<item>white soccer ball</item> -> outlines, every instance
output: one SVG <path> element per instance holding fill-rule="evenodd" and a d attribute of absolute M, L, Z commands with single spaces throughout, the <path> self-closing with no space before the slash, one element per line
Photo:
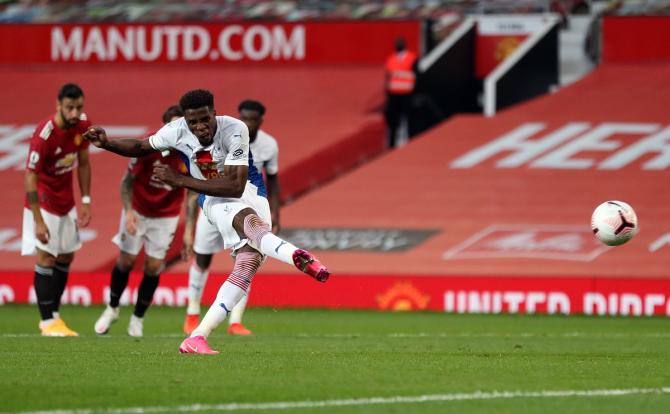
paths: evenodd
<path fill-rule="evenodd" d="M 621 201 L 611 200 L 601 204 L 594 210 L 591 220 L 591 227 L 597 239 L 609 246 L 617 246 L 625 243 L 631 239 L 638 231 L 638 222 L 636 214 L 632 207 L 628 204 Z"/>

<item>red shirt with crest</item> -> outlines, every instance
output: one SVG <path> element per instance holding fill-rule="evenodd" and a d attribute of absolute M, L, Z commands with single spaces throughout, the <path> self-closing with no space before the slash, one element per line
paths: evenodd
<path fill-rule="evenodd" d="M 152 218 L 171 217 L 179 215 L 184 196 L 184 188 L 174 188 L 158 180 L 153 171 L 155 166 L 162 164 L 167 165 L 183 174 L 188 176 L 188 170 L 176 151 L 171 150 L 165 156 L 159 151 L 143 157 L 130 159 L 128 170 L 135 178 L 132 190 L 132 208 L 143 216 Z M 146 136 L 154 135 L 151 133 Z"/>
<path fill-rule="evenodd" d="M 40 122 L 37 126 L 31 138 L 26 168 L 38 174 L 38 197 L 41 208 L 51 213 L 62 216 L 67 214 L 75 205 L 73 187 L 72 171 L 78 166 L 78 152 L 88 148 L 90 142 L 83 140 L 82 135 L 92 124 L 83 113 L 78 123 L 70 128 L 64 129 L 59 128 L 56 124 L 54 115 Z M 26 198 L 25 207 L 30 208 Z"/>

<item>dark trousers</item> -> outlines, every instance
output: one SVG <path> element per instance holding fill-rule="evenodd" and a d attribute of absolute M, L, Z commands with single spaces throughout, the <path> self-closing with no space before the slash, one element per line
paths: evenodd
<path fill-rule="evenodd" d="M 387 97 L 385 115 L 387 126 L 387 147 L 392 148 L 396 146 L 398 140 L 399 126 L 404 118 L 409 124 L 409 116 L 411 104 L 411 94 L 393 94 L 387 93 Z"/>

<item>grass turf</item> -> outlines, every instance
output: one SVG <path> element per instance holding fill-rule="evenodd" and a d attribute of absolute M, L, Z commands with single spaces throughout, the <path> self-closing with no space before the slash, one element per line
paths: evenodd
<path fill-rule="evenodd" d="M 223 327 L 209 339 L 212 347 L 223 352 L 217 356 L 182 355 L 177 352 L 184 309 L 151 308 L 146 317 L 144 339 L 133 339 L 124 334 L 132 309 L 123 308 L 121 318 L 106 337 L 94 336 L 92 326 L 102 309 L 65 306 L 61 313 L 69 326 L 82 334 L 80 338 L 43 338 L 37 335 L 38 311 L 32 306 L 10 305 L 0 307 L 0 357 L 3 363 L 0 378 L 0 412 L 84 409 L 103 412 L 112 408 L 141 407 L 162 407 L 158 412 L 172 412 L 177 405 L 214 404 L 344 399 L 501 391 L 534 391 L 651 388 L 670 387 L 670 320 L 658 318 L 617 318 L 493 315 L 450 315 L 439 313 L 388 313 L 351 311 L 249 309 L 244 320 L 255 333 L 249 337 L 227 336 Z M 327 413 L 540 412 L 544 413 L 583 412 L 670 412 L 670 393 L 654 393 L 617 396 L 501 399 L 293 408 L 282 412 Z M 261 412 L 259 405 L 242 412 Z M 197 412 L 216 412 L 207 408 Z"/>

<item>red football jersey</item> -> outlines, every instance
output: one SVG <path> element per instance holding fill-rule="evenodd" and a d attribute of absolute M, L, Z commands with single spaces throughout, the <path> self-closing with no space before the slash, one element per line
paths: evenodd
<path fill-rule="evenodd" d="M 74 126 L 67 129 L 60 129 L 56 124 L 54 115 L 38 124 L 31 139 L 26 168 L 38 174 L 38 195 L 41 208 L 57 215 L 65 215 L 75 206 L 73 188 L 72 171 L 78 166 L 78 152 L 89 147 L 89 142 L 82 138 L 82 134 L 92 125 L 83 113 L 79 122 Z M 29 206 L 26 198 L 25 207 Z"/>
<path fill-rule="evenodd" d="M 179 215 L 184 195 L 184 188 L 174 188 L 158 180 L 155 176 L 153 170 L 156 165 L 165 164 L 188 176 L 187 168 L 176 151 L 171 150 L 167 156 L 163 156 L 159 151 L 143 157 L 130 159 L 128 170 L 135 177 L 132 193 L 132 205 L 134 210 L 144 216 L 154 218 L 175 216 Z"/>

